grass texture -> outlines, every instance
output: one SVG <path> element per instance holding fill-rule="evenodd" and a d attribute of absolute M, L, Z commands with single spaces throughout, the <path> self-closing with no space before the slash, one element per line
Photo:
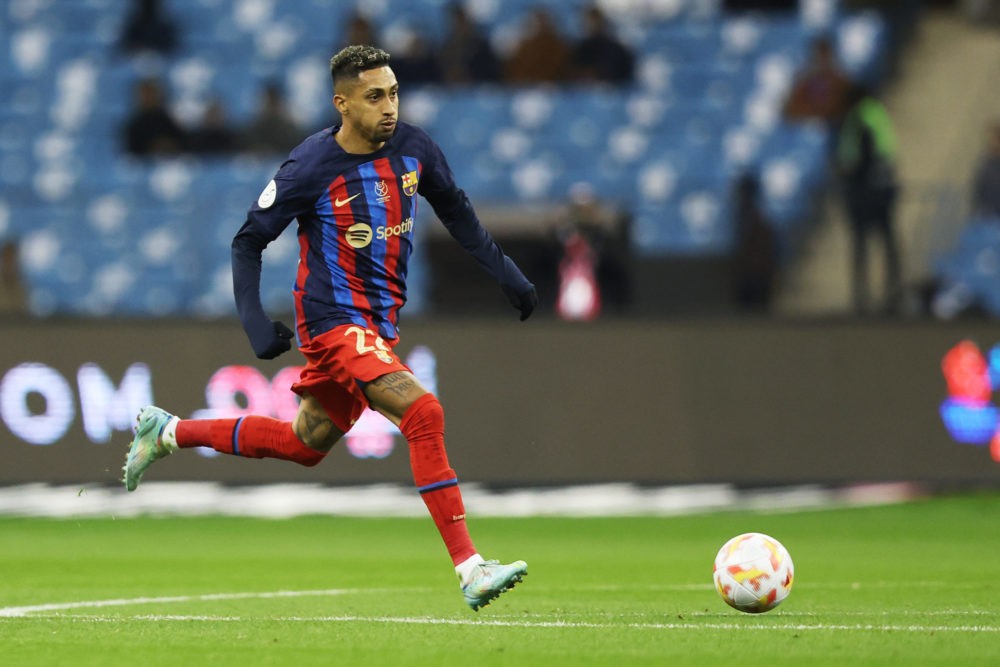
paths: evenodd
<path fill-rule="evenodd" d="M 285 520 L 209 517 L 59 520 L 0 518 L 0 653 L 4 665 L 139 665 L 237 666 L 266 665 L 616 665 L 1000 665 L 1000 530 L 997 525 L 1000 496 L 985 494 L 923 500 L 898 505 L 788 513 L 731 512 L 680 517 L 469 519 L 473 537 L 486 557 L 529 562 L 529 575 L 522 584 L 476 614 L 464 606 L 450 562 L 429 519 L 363 519 L 313 516 Z M 747 616 L 729 608 L 716 596 L 710 576 L 715 553 L 729 537 L 751 530 L 773 535 L 789 549 L 797 577 L 790 597 L 772 613 Z"/>

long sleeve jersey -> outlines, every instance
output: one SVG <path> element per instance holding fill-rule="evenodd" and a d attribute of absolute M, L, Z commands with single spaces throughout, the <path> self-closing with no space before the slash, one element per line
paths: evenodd
<path fill-rule="evenodd" d="M 297 335 L 300 345 L 335 326 L 351 323 L 375 330 L 385 339 L 397 339 L 398 310 L 405 304 L 407 267 L 411 253 L 419 193 L 426 200 L 451 234 L 500 284 L 522 293 L 532 285 L 482 226 L 466 194 L 458 186 L 439 146 L 420 128 L 400 121 L 393 136 L 375 153 L 348 154 L 334 139 L 339 125 L 314 134 L 294 149 L 248 212 L 247 220 L 233 239 L 232 254 L 235 300 L 245 328 L 267 318 L 260 301 L 261 252 L 294 220 L 298 220 L 299 262 L 293 291 Z"/>

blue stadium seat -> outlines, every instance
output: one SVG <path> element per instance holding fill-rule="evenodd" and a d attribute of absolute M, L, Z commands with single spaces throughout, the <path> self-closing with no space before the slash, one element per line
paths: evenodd
<path fill-rule="evenodd" d="M 681 193 L 669 206 L 639 207 L 632 231 L 638 241 L 637 252 L 644 256 L 675 255 L 722 255 L 727 253 L 732 246 L 733 238 L 732 221 L 727 200 L 722 193 L 712 189 L 697 189 Z"/>
<path fill-rule="evenodd" d="M 350 13 L 366 11 L 386 33 L 419 26 L 435 39 L 442 34 L 450 0 L 383 0 L 374 4 L 341 0 L 304 0 L 295 3 L 174 0 L 166 6 L 181 25 L 182 52 L 167 58 L 124 58 L 114 44 L 130 3 L 125 0 L 50 1 L 0 4 L 0 170 L 5 234 L 22 235 L 33 307 L 38 313 L 231 315 L 233 311 L 228 246 L 247 209 L 282 161 L 235 158 L 138 161 L 120 155 L 120 131 L 132 104 L 133 87 L 143 76 L 160 76 L 187 120 L 212 97 L 220 96 L 233 123 L 246 121 L 255 110 L 262 83 L 273 79 L 288 88 L 291 103 L 314 128 L 330 124 L 327 60 Z M 717 0 L 625 4 L 612 15 L 617 30 L 637 51 L 645 74 L 633 89 L 624 91 L 578 86 L 551 89 L 427 88 L 403 96 L 404 109 L 442 145 L 460 184 L 476 202 L 503 204 L 561 202 L 572 183 L 589 182 L 603 199 L 629 207 L 636 215 L 635 247 L 640 254 L 723 253 L 731 242 L 729 190 L 733 174 L 746 167 L 762 170 L 766 207 L 785 232 L 800 226 L 826 176 L 829 137 L 813 128 L 746 124 L 746 104 L 766 83 L 761 74 L 789 72 L 804 59 L 813 30 L 796 15 L 723 15 Z M 579 36 L 582 0 L 512 0 L 468 4 L 476 18 L 497 42 L 516 34 L 531 7 L 546 7 L 569 37 Z M 881 45 L 885 27 L 877 16 L 862 14 L 837 18 L 838 52 L 853 74 L 877 78 L 884 67 Z M 294 276 L 294 230 L 265 255 L 266 306 L 287 310 L 289 285 Z M 157 248 L 184 247 L 183 260 L 157 264 Z M 976 238 L 977 247 L 993 247 L 988 239 Z M 975 285 L 984 275 L 962 276 Z M 91 76 L 93 85 L 72 87 Z"/>
<path fill-rule="evenodd" d="M 934 275 L 947 289 L 963 289 L 972 300 L 994 316 L 1000 316 L 1000 218 L 970 218 L 961 233 L 955 246 L 934 261 Z"/>

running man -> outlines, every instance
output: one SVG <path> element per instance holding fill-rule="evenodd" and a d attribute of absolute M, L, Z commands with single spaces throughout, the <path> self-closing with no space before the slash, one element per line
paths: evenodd
<path fill-rule="evenodd" d="M 466 602 L 476 611 L 519 582 L 528 570 L 524 560 L 506 564 L 482 559 L 468 533 L 457 477 L 445 453 L 443 408 L 395 354 L 398 312 L 405 302 L 407 265 L 412 246 L 418 194 L 425 198 L 453 237 L 493 276 L 524 321 L 537 305 L 536 289 L 482 227 L 467 196 L 456 184 L 442 151 L 423 130 L 398 120 L 398 84 L 385 50 L 357 45 L 345 48 L 330 60 L 335 105 L 342 123 L 314 134 L 295 148 L 249 210 L 247 220 L 232 241 L 232 259 L 235 300 L 242 323 L 257 358 L 272 359 L 291 349 L 292 330 L 265 314 L 260 298 L 261 253 L 296 218 L 301 255 L 293 291 L 297 345 L 307 361 L 299 379 L 291 388 L 302 400 L 292 423 L 256 415 L 233 419 L 183 420 L 153 405 L 141 410 L 123 471 L 126 488 L 134 492 L 149 465 L 181 448 L 207 446 L 226 454 L 255 458 L 272 457 L 314 467 L 357 420 L 367 405 L 396 424 L 408 442 L 413 479 L 454 563 Z"/>

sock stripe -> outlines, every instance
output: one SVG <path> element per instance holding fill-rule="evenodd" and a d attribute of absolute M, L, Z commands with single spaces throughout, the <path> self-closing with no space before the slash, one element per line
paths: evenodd
<path fill-rule="evenodd" d="M 422 494 L 441 489 L 456 486 L 458 485 L 458 479 L 456 477 L 450 479 L 432 483 L 424 486 L 418 487 L 418 492 Z"/>
<path fill-rule="evenodd" d="M 232 453 L 235 455 L 240 456 L 239 445 L 239 433 L 245 417 L 240 417 L 236 422 L 233 429 L 232 436 Z"/>

